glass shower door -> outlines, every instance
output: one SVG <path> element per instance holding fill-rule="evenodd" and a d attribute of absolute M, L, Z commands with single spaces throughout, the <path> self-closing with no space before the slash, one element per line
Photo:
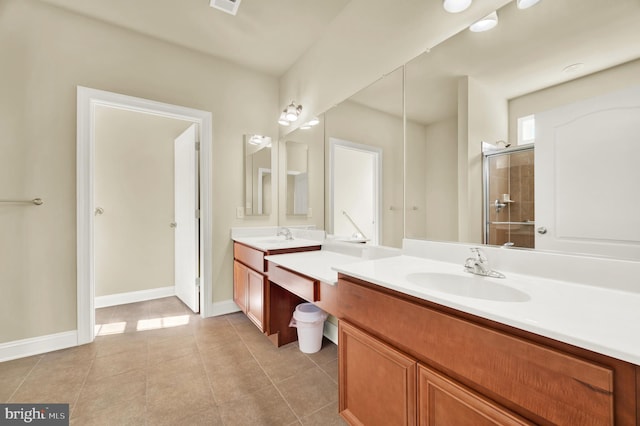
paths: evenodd
<path fill-rule="evenodd" d="M 534 148 L 530 146 L 490 152 L 484 154 L 484 168 L 485 244 L 519 247 L 534 248 L 535 244 L 534 160 Z"/>

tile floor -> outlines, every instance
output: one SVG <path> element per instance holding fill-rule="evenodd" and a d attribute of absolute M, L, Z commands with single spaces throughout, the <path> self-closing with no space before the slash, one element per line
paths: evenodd
<path fill-rule="evenodd" d="M 0 363 L 0 402 L 70 403 L 71 425 L 345 425 L 338 414 L 337 361 L 337 346 L 325 340 L 321 351 L 315 354 L 302 354 L 295 342 L 278 349 L 241 313 L 205 319 L 193 314 L 175 297 L 96 310 L 96 323 L 101 325 L 95 343 L 36 356 Z"/>

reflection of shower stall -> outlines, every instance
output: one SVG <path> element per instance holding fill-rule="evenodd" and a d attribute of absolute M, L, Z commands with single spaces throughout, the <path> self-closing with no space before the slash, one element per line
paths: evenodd
<path fill-rule="evenodd" d="M 486 244 L 518 247 L 535 248 L 534 167 L 534 147 L 530 146 L 484 152 L 483 159 L 484 209 L 484 240 Z"/>

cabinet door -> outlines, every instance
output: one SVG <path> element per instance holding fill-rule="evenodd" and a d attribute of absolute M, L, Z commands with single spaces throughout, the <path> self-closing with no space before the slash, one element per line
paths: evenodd
<path fill-rule="evenodd" d="M 446 377 L 445 377 L 421 365 L 418 368 L 418 417 L 420 426 L 450 426 L 469 425 L 480 426 L 503 425 L 529 425 L 530 423 Z"/>
<path fill-rule="evenodd" d="M 247 269 L 248 274 L 247 297 L 247 307 L 246 314 L 258 327 L 261 331 L 265 331 L 264 327 L 265 291 L 265 280 L 264 276 L 250 269 Z"/>
<path fill-rule="evenodd" d="M 233 295 L 234 301 L 240 308 L 245 314 L 247 311 L 247 297 L 248 275 L 248 268 L 236 261 L 234 261 L 234 286 Z"/>
<path fill-rule="evenodd" d="M 383 426 L 416 424 L 416 361 L 377 339 L 340 320 L 339 327 L 339 386 L 340 412 L 346 421 L 352 425 Z"/>

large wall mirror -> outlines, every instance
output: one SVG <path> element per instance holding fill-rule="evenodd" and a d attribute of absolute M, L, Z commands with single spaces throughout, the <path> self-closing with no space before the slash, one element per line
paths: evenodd
<path fill-rule="evenodd" d="M 403 69 L 399 68 L 330 110 L 326 113 L 325 138 L 325 149 L 327 184 L 325 195 L 326 222 L 325 229 L 336 238 L 354 241 L 366 241 L 372 244 L 400 247 L 402 243 L 404 221 L 403 206 L 403 119 L 402 111 Z"/>
<path fill-rule="evenodd" d="M 635 161 L 640 155 L 640 96 L 640 4 L 635 0 L 605 2 L 598 0 L 544 0 L 529 9 L 518 9 L 514 0 L 497 11 L 498 25 L 488 32 L 463 31 L 406 64 L 406 237 L 413 238 L 495 244 L 640 259 L 640 196 L 634 188 L 640 177 Z M 621 205 L 614 201 L 628 193 Z"/>
<path fill-rule="evenodd" d="M 271 214 L 272 206 L 273 183 L 272 178 L 272 140 L 270 137 L 254 134 L 244 135 L 244 146 L 245 208 L 245 216 L 267 216 Z"/>
<path fill-rule="evenodd" d="M 324 230 L 324 115 L 319 115 L 316 120 L 301 125 L 295 130 L 284 136 L 279 142 L 279 176 L 280 180 L 279 189 L 279 226 L 312 226 Z"/>

